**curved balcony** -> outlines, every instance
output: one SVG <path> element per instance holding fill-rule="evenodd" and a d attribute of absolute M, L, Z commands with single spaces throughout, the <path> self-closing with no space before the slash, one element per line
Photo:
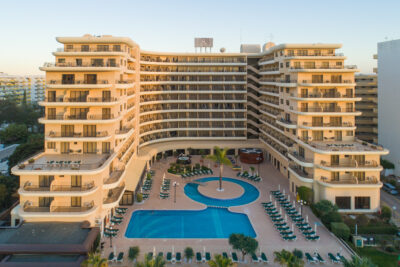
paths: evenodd
<path fill-rule="evenodd" d="M 322 169 L 329 171 L 333 171 L 337 172 L 342 171 L 375 171 L 379 172 L 383 170 L 383 167 L 379 165 L 376 161 L 367 161 L 360 163 L 354 160 L 350 160 L 346 162 L 332 163 L 330 163 L 323 161 L 315 165 L 319 168 Z"/>
<path fill-rule="evenodd" d="M 100 71 L 98 72 L 106 71 L 118 71 L 123 67 L 118 64 L 114 63 L 106 63 L 98 64 L 86 63 L 78 64 L 74 63 L 70 62 L 72 63 L 45 63 L 41 68 L 40 66 L 40 70 L 45 71 Z"/>
<path fill-rule="evenodd" d="M 84 203 L 84 205 L 79 207 L 74 207 L 70 206 L 70 203 L 54 203 L 52 202 L 50 207 L 42 207 L 34 205 L 29 201 L 26 201 L 18 210 L 19 215 L 24 219 L 33 218 L 39 218 L 45 220 L 51 220 L 55 218 L 73 218 L 79 220 L 81 220 L 90 215 L 96 211 L 98 207 L 94 203 L 93 201 L 88 203 Z"/>
<path fill-rule="evenodd" d="M 124 128 L 116 130 L 115 133 L 115 138 L 121 139 L 129 137 L 133 133 L 134 129 L 133 127 L 124 127 Z"/>
<path fill-rule="evenodd" d="M 314 164 L 312 159 L 307 159 L 301 156 L 296 152 L 298 151 L 289 151 L 288 156 L 291 160 L 292 160 L 297 164 L 304 167 L 308 167 L 309 168 L 314 167 Z"/>
<path fill-rule="evenodd" d="M 125 191 L 125 184 L 122 184 L 122 185 L 116 188 L 108 190 L 107 197 L 103 199 L 103 209 L 110 209 L 116 206 L 117 206 L 123 195 Z"/>
<path fill-rule="evenodd" d="M 178 141 L 217 141 L 215 140 L 224 141 L 228 140 L 230 141 L 234 140 L 239 141 L 243 141 L 248 139 L 245 135 L 241 136 L 234 136 L 226 135 L 224 136 L 191 136 L 163 137 L 145 140 L 141 140 L 141 142 L 139 146 L 141 148 L 145 146 L 157 143 L 165 142 Z"/>
<path fill-rule="evenodd" d="M 113 115 L 115 114 L 88 114 L 72 115 L 68 115 L 62 114 L 64 115 L 48 115 L 39 119 L 39 123 L 46 124 L 78 124 L 87 123 L 102 124 L 111 123 L 115 122 L 119 120 L 121 116 L 120 115 L 116 116 Z"/>
<path fill-rule="evenodd" d="M 320 177 L 320 180 L 317 180 L 318 183 L 326 187 L 339 188 L 378 188 L 382 187 L 382 183 L 374 176 L 364 178 L 366 179 L 361 180 L 354 176 L 348 175 L 344 175 L 339 177 L 339 179 L 335 180 L 331 180 L 326 177 Z"/>
<path fill-rule="evenodd" d="M 297 127 L 297 123 L 290 120 L 287 120 L 283 118 L 277 118 L 276 123 L 281 126 L 289 129 L 296 129 Z"/>
<path fill-rule="evenodd" d="M 125 169 L 123 168 L 121 169 L 119 169 L 112 171 L 109 177 L 103 181 L 103 189 L 110 189 L 114 188 L 120 184 L 124 176 Z"/>
<path fill-rule="evenodd" d="M 112 81 L 106 80 L 49 80 L 49 82 L 45 84 L 47 88 L 56 89 L 64 89 L 71 88 L 71 89 L 88 88 L 98 89 L 105 88 L 109 88 L 113 86 Z"/>
<path fill-rule="evenodd" d="M 78 98 L 58 97 L 60 98 L 53 99 L 45 98 L 45 101 L 43 101 L 39 102 L 39 105 L 44 106 L 67 106 L 65 107 L 74 106 L 113 106 L 121 102 L 121 99 L 115 98 L 116 97 L 111 98 L 93 97 L 82 98 Z"/>
<path fill-rule="evenodd" d="M 295 176 L 296 178 L 305 183 L 313 183 L 313 175 L 305 172 L 301 169 L 297 167 L 297 166 L 293 164 L 289 164 L 289 168 L 288 169 L 291 175 Z"/>
<path fill-rule="evenodd" d="M 84 196 L 89 195 L 95 192 L 99 188 L 93 184 L 94 182 L 80 186 L 58 185 L 52 185 L 49 187 L 43 187 L 36 185 L 30 185 L 30 183 L 26 184 L 18 190 L 19 194 L 25 196 Z"/>
<path fill-rule="evenodd" d="M 299 108 L 296 110 L 290 109 L 289 111 L 295 114 L 302 115 L 318 115 L 316 116 L 325 115 L 334 115 L 341 116 L 345 115 L 354 116 L 358 116 L 362 114 L 362 112 L 358 111 L 354 108 L 350 108 L 332 107 L 309 107 L 307 108 Z"/>
<path fill-rule="evenodd" d="M 317 123 L 303 122 L 303 124 L 301 124 L 297 127 L 304 129 L 317 130 L 354 130 L 357 128 L 351 122 L 333 123 Z"/>
<path fill-rule="evenodd" d="M 100 131 L 88 134 L 89 133 L 70 133 L 58 132 L 50 131 L 46 136 L 45 140 L 54 141 L 103 141 L 108 139 L 111 137 L 108 133 L 107 131 Z"/>

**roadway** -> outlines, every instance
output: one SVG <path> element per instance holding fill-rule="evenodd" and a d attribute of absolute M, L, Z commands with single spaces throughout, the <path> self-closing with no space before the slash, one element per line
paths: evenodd
<path fill-rule="evenodd" d="M 381 189 L 381 206 L 385 205 L 391 208 L 393 213 L 392 219 L 395 224 L 399 227 L 400 227 L 400 200 L 399 196 L 393 196 Z M 396 207 L 395 211 L 394 209 L 393 211 L 393 207 Z"/>

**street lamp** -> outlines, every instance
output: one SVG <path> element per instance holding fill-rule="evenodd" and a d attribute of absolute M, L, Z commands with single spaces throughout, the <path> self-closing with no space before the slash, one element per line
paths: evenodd
<path fill-rule="evenodd" d="M 392 216 L 394 220 L 395 219 L 395 215 L 397 207 L 395 206 L 392 207 L 393 211 L 393 212 Z"/>
<path fill-rule="evenodd" d="M 258 174 L 260 177 L 260 162 L 261 158 L 259 157 L 256 158 L 256 159 L 258 162 Z"/>
<path fill-rule="evenodd" d="M 174 203 L 176 203 L 176 187 L 180 184 L 175 181 L 173 184 L 174 190 Z"/>
<path fill-rule="evenodd" d="M 307 202 L 303 200 L 299 200 L 298 202 L 300 205 L 300 209 L 301 215 L 302 217 L 302 213 L 303 207 L 302 209 L 303 205 L 307 204 L 305 203 Z"/>

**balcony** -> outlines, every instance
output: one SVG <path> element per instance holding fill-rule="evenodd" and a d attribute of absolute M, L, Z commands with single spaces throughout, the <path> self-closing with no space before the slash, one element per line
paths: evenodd
<path fill-rule="evenodd" d="M 290 151 L 289 149 L 288 157 L 298 164 L 299 165 L 304 167 L 308 167 L 310 168 L 314 166 L 313 159 L 308 159 L 303 156 L 299 155 L 297 151 Z"/>
<path fill-rule="evenodd" d="M 325 98 L 332 99 L 339 99 L 337 100 L 346 99 L 350 99 L 354 101 L 359 100 L 361 100 L 361 98 L 355 98 L 353 94 L 342 94 L 338 92 L 329 93 L 317 92 L 318 93 L 313 93 L 303 94 L 297 95 L 293 93 L 290 94 L 290 97 L 296 100 L 303 100 L 312 101 L 314 98 L 316 102 L 319 99 L 327 99 Z"/>
<path fill-rule="evenodd" d="M 114 116 L 113 114 L 84 114 L 70 115 L 66 115 L 62 114 L 64 115 L 48 115 L 43 118 L 39 119 L 40 120 L 51 120 L 49 121 L 56 120 L 61 120 L 65 121 L 72 120 L 100 120 L 98 121 L 107 120 L 111 120 L 119 118 Z"/>
<path fill-rule="evenodd" d="M 60 47 L 62 48 L 57 48 L 56 52 L 122 52 L 127 53 L 127 51 L 123 49 L 114 47 L 109 49 L 101 48 L 102 49 L 92 48 L 86 48 L 88 47 L 77 49 L 79 48 L 71 48 L 71 49 Z"/>
<path fill-rule="evenodd" d="M 311 54 L 307 53 L 289 53 L 283 56 L 286 57 L 344 57 L 344 54 L 342 53 L 315 53 Z"/>
<path fill-rule="evenodd" d="M 351 122 L 333 123 L 323 123 L 303 122 L 303 124 L 299 126 L 300 128 L 307 129 L 315 129 L 319 128 L 323 129 L 332 128 L 338 129 L 339 128 L 344 128 L 348 130 L 351 128 L 355 129 L 356 128 Z"/>
<path fill-rule="evenodd" d="M 81 196 L 88 195 L 96 191 L 97 187 L 95 187 L 94 182 L 88 183 L 84 185 L 79 186 L 63 185 L 50 185 L 49 187 L 45 187 L 37 185 L 32 185 L 28 181 L 23 187 L 18 190 L 18 194 L 25 196 L 64 196 Z"/>
<path fill-rule="evenodd" d="M 380 182 L 375 176 L 367 177 L 364 179 L 360 179 L 354 176 L 350 175 L 344 175 L 339 177 L 339 179 L 330 179 L 326 177 L 321 176 L 321 181 L 324 183 L 335 185 L 362 185 L 376 185 L 380 184 Z"/>
<path fill-rule="evenodd" d="M 47 86 L 52 85 L 88 85 L 109 84 L 109 81 L 107 80 L 51 80 L 46 84 Z"/>
<path fill-rule="evenodd" d="M 343 108 L 338 106 L 334 107 L 299 107 L 295 110 L 291 105 L 290 110 L 290 112 L 301 115 L 319 115 L 323 113 L 327 115 L 332 115 L 348 113 L 348 115 L 354 115 L 356 116 L 361 115 L 361 112 L 356 110 L 355 108 Z"/>
<path fill-rule="evenodd" d="M 288 168 L 291 175 L 293 175 L 301 181 L 307 183 L 313 183 L 313 175 L 307 172 L 300 168 L 296 165 L 291 163 L 289 163 L 289 168 Z"/>
<path fill-rule="evenodd" d="M 319 168 L 324 169 L 330 171 L 381 171 L 383 168 L 375 161 L 374 160 L 370 161 L 358 162 L 355 160 L 348 160 L 346 161 L 341 161 L 337 163 L 330 163 L 323 161 L 322 160 L 318 166 Z"/>
<path fill-rule="evenodd" d="M 120 67 L 120 65 L 116 63 L 107 62 L 103 63 L 83 63 L 79 64 L 72 62 L 68 63 L 44 63 L 43 67 L 47 68 L 54 67 L 97 67 L 118 67 L 116 68 Z"/>
<path fill-rule="evenodd" d="M 278 117 L 276 121 L 277 124 L 283 127 L 291 129 L 296 129 L 297 127 L 297 122 L 292 121 L 284 118 L 280 118 Z"/>
<path fill-rule="evenodd" d="M 299 84 L 303 86 L 323 86 L 325 85 L 332 86 L 333 84 L 337 86 L 354 86 L 355 84 L 354 80 L 343 80 L 339 79 L 335 80 L 323 80 L 317 79 L 315 80 L 304 80 L 298 81 Z"/>
<path fill-rule="evenodd" d="M 62 204 L 64 203 L 57 203 L 53 205 L 54 201 L 53 201 L 49 207 L 44 207 L 33 205 L 32 205 L 30 201 L 26 201 L 22 207 L 23 211 L 23 212 L 32 213 L 50 213 L 46 215 L 52 214 L 63 213 L 85 213 L 95 208 L 93 200 L 92 202 L 86 203 L 82 206 L 71 206 L 70 203 Z M 72 214 L 69 215 L 73 216 Z"/>
<path fill-rule="evenodd" d="M 76 133 L 58 132 L 50 131 L 48 135 L 46 135 L 50 138 L 93 138 L 108 137 L 109 135 L 107 131 L 101 131 L 90 133 Z"/>
<path fill-rule="evenodd" d="M 118 204 L 119 200 L 121 199 L 123 194 L 125 190 L 125 184 L 122 184 L 122 185 L 116 188 L 112 189 L 109 190 L 106 198 L 103 199 L 103 208 L 108 208 Z"/>

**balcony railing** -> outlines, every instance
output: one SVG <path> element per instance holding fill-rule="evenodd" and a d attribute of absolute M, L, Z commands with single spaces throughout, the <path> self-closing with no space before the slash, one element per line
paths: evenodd
<path fill-rule="evenodd" d="M 50 80 L 48 84 L 59 84 L 66 85 L 83 84 L 107 84 L 110 82 L 107 80 Z"/>
<path fill-rule="evenodd" d="M 304 112 L 356 112 L 355 108 L 350 108 L 332 107 L 302 107 L 297 111 Z"/>
<path fill-rule="evenodd" d="M 56 192 L 65 192 L 72 191 L 76 192 L 87 191 L 93 188 L 94 186 L 94 182 L 79 186 L 63 185 L 53 185 L 46 187 L 47 186 L 31 185 L 26 185 L 23 187 L 25 191 L 36 192 L 51 192 L 49 191 Z"/>
<path fill-rule="evenodd" d="M 108 192 L 108 196 L 103 200 L 103 204 L 109 204 L 117 201 L 121 195 L 125 188 L 125 184 L 122 185 L 122 186 L 112 189 L 111 188 Z"/>
<path fill-rule="evenodd" d="M 313 174 L 311 174 L 298 167 L 297 165 L 293 164 L 289 164 L 289 168 L 297 174 L 302 177 L 310 179 L 313 179 Z"/>
<path fill-rule="evenodd" d="M 26 202 L 25 202 L 23 206 L 23 210 L 26 212 L 46 212 L 50 213 L 55 212 L 53 213 L 62 212 L 84 212 L 90 210 L 94 207 L 94 202 L 85 203 L 83 206 L 71 206 L 71 203 L 64 203 L 66 204 L 61 203 L 57 203 L 57 205 L 52 204 L 48 207 L 42 207 L 37 205 L 33 205 L 28 201 Z"/>
<path fill-rule="evenodd" d="M 107 179 L 104 180 L 104 184 L 111 184 L 117 182 L 120 178 L 124 171 L 124 168 L 116 170 L 114 170 Z"/>
<path fill-rule="evenodd" d="M 132 128 L 133 127 L 128 127 L 120 129 L 119 129 L 115 131 L 115 134 L 125 134 L 129 132 Z"/>
<path fill-rule="evenodd" d="M 45 118 L 45 119 L 50 120 L 107 120 L 114 119 L 114 115 L 112 114 L 103 114 L 93 115 L 83 114 L 80 114 L 76 115 L 47 115 Z"/>
<path fill-rule="evenodd" d="M 298 82 L 300 83 L 315 84 L 350 84 L 355 82 L 351 80 L 302 80 Z"/>
<path fill-rule="evenodd" d="M 312 122 L 314 123 L 307 122 L 303 122 L 303 126 L 314 127 L 353 127 L 353 124 L 351 122 L 335 123 L 318 123 Z"/>
<path fill-rule="evenodd" d="M 313 163 L 313 160 L 311 159 L 306 159 L 305 157 L 298 154 L 297 151 L 289 151 L 289 154 L 298 160 L 302 162 L 311 163 Z"/>
<path fill-rule="evenodd" d="M 43 67 L 120 67 L 120 64 L 116 63 L 107 62 L 103 63 L 85 63 L 79 64 L 71 62 L 69 63 L 44 63 Z"/>
<path fill-rule="evenodd" d="M 346 167 L 355 168 L 360 167 L 358 168 L 369 167 L 377 167 L 379 166 L 377 162 L 375 161 L 370 161 L 360 162 L 360 163 L 354 160 L 351 160 L 353 161 L 334 163 L 330 163 L 323 161 L 321 161 L 321 165 L 324 166 L 328 167 L 337 168 Z"/>
<path fill-rule="evenodd" d="M 101 131 L 90 133 L 73 133 L 59 132 L 55 132 L 51 131 L 48 135 L 50 137 L 71 137 L 78 138 L 82 137 L 86 138 L 91 137 L 104 137 L 108 136 L 108 132 L 106 131 Z"/>
<path fill-rule="evenodd" d="M 317 93 L 301 94 L 298 96 L 297 97 L 306 98 L 352 98 L 355 96 L 351 94 L 340 94 L 339 92 L 335 92 L 333 93 Z M 292 93 L 291 95 L 292 97 L 296 97 L 296 96 L 296 95 Z"/>
<path fill-rule="evenodd" d="M 119 49 L 117 48 L 104 49 L 90 48 L 74 48 L 70 49 L 66 48 L 57 48 L 56 52 L 127 52 L 127 51 L 120 48 Z"/>
<path fill-rule="evenodd" d="M 336 184 L 377 184 L 380 182 L 379 181 L 376 177 L 372 176 L 373 177 L 367 177 L 364 179 L 360 179 L 354 176 L 353 176 L 347 175 L 349 176 L 340 176 L 339 179 L 330 179 L 326 177 L 321 177 L 321 181 L 325 183 Z"/>

